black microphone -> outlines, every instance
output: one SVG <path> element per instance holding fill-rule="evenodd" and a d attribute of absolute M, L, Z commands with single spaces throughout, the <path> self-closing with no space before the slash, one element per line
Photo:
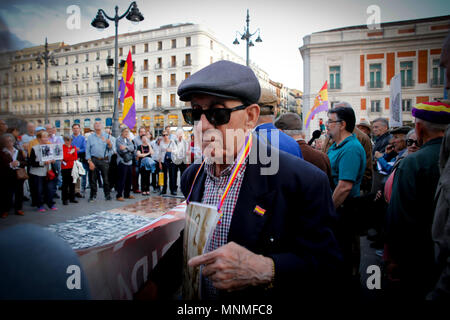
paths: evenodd
<path fill-rule="evenodd" d="M 319 138 L 320 138 L 321 134 L 321 131 L 319 130 L 315 130 L 312 134 L 312 138 L 309 140 L 308 145 L 312 145 L 312 144 L 314 141 L 315 140 Z"/>

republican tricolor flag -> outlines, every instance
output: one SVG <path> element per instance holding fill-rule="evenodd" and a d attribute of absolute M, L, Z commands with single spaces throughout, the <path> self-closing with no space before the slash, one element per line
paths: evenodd
<path fill-rule="evenodd" d="M 315 114 L 316 114 L 322 111 L 327 111 L 328 109 L 328 103 L 327 84 L 327 80 L 320 90 L 318 94 L 315 98 L 313 107 L 310 110 L 305 118 L 305 129 L 307 129 L 311 120 L 314 119 Z"/>
<path fill-rule="evenodd" d="M 119 98 L 123 105 L 122 123 L 126 125 L 129 129 L 133 129 L 136 123 L 135 93 L 134 81 L 133 72 L 133 63 L 131 53 L 131 51 L 129 51 L 127 59 L 123 69 L 122 78 L 120 82 L 119 87 L 120 94 Z"/>

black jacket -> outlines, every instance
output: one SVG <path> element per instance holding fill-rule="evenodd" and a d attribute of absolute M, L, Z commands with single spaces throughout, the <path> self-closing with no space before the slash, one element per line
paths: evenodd
<path fill-rule="evenodd" d="M 256 164 L 248 163 L 232 219 L 228 237 L 229 242 L 233 241 L 255 253 L 270 257 L 275 261 L 275 279 L 274 288 L 269 290 L 259 287 L 254 287 L 230 293 L 221 292 L 222 298 L 243 299 L 247 300 L 260 297 L 295 298 L 303 297 L 310 298 L 331 294 L 335 290 L 334 280 L 338 280 L 341 268 L 341 254 L 332 231 L 336 216 L 331 196 L 331 191 L 327 176 L 318 168 L 299 158 L 261 143 L 257 145 L 270 149 L 270 154 L 279 159 L 279 169 L 275 175 L 261 175 L 261 168 L 265 167 L 258 158 Z M 181 285 L 183 237 L 181 236 L 174 244 L 156 267 L 152 277 L 160 289 L 167 293 Z M 207 175 L 203 168 L 194 185 L 190 201 L 201 202 Z M 182 177 L 181 185 L 184 196 L 188 194 L 199 165 L 195 164 L 188 167 Z M 267 211 L 262 217 L 253 212 L 257 204 Z M 259 155 L 255 142 L 249 156 L 256 159 L 255 153 Z"/>

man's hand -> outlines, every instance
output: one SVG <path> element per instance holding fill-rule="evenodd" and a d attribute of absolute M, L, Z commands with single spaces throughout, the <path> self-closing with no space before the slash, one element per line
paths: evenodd
<path fill-rule="evenodd" d="M 111 140 L 109 139 L 107 139 L 106 142 L 109 148 L 113 147 L 112 146 Z"/>
<path fill-rule="evenodd" d="M 268 284 L 272 281 L 272 277 L 273 259 L 256 254 L 233 242 L 231 242 L 211 252 L 193 258 L 187 263 L 192 267 L 197 267 L 201 265 L 205 265 L 202 272 L 203 276 L 208 277 L 216 288 L 230 291 L 242 289 L 249 286 L 254 286 Z"/>
<path fill-rule="evenodd" d="M 119 149 L 121 150 L 125 150 L 126 148 L 127 147 L 123 145 L 119 145 Z"/>
<path fill-rule="evenodd" d="M 92 171 L 96 170 L 95 169 L 95 164 L 91 161 L 89 161 L 89 169 Z"/>
<path fill-rule="evenodd" d="M 378 159 L 382 157 L 383 155 L 381 152 L 377 151 L 376 151 L 374 155 L 376 159 Z"/>

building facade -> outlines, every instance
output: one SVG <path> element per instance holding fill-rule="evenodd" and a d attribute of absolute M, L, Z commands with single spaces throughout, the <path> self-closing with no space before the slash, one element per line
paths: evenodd
<path fill-rule="evenodd" d="M 237 63 L 246 64 L 243 59 L 217 40 L 212 31 L 200 25 L 187 23 L 163 26 L 157 29 L 119 35 L 118 44 L 120 66 L 122 67 L 130 50 L 134 66 L 136 119 L 136 128 L 146 127 L 156 134 L 160 133 L 165 126 L 186 127 L 180 110 L 188 104 L 179 100 L 176 93 L 178 85 L 186 78 L 207 65 L 220 60 L 229 60 Z M 92 128 L 95 121 L 100 121 L 107 127 L 112 125 L 114 98 L 114 69 L 111 61 L 107 64 L 108 59 L 114 58 L 114 37 L 70 45 L 60 43 L 49 45 L 58 65 L 49 67 L 49 121 L 56 126 L 60 133 L 69 132 L 72 125 L 77 122 L 85 132 Z M 35 60 L 38 52 L 43 52 L 43 47 L 35 47 L 12 53 L 9 66 L 0 67 L 0 84 L 5 79 L 17 79 L 17 89 L 10 87 L 4 92 L 14 90 L 6 106 L 3 102 L 4 86 L 1 87 L 0 106 L 11 114 L 23 117 L 38 124 L 43 124 L 45 119 L 44 108 L 43 66 L 38 67 Z M 252 67 L 258 77 L 262 86 L 269 87 L 270 83 L 268 74 L 253 64 Z M 122 117 L 122 106 L 119 104 L 119 113 Z M 119 68 L 119 80 L 123 69 Z M 28 101 L 29 96 L 34 97 Z"/>
<path fill-rule="evenodd" d="M 382 23 L 379 29 L 370 29 L 366 26 L 355 26 L 314 33 L 303 38 L 303 46 L 299 49 L 303 58 L 304 76 L 303 114 L 305 116 L 313 105 L 315 97 L 324 83 L 328 80 L 328 97 L 330 106 L 339 101 L 349 102 L 354 108 L 357 120 L 373 120 L 379 117 L 390 118 L 390 82 L 393 75 L 400 74 L 402 85 L 402 117 L 405 124 L 412 123 L 411 108 L 417 103 L 442 99 L 444 90 L 444 69 L 439 66 L 441 48 L 450 26 L 450 16 L 437 17 L 415 20 Z M 326 112 L 317 114 L 307 131 L 311 132 L 318 129 L 319 118 L 327 119 Z"/>

